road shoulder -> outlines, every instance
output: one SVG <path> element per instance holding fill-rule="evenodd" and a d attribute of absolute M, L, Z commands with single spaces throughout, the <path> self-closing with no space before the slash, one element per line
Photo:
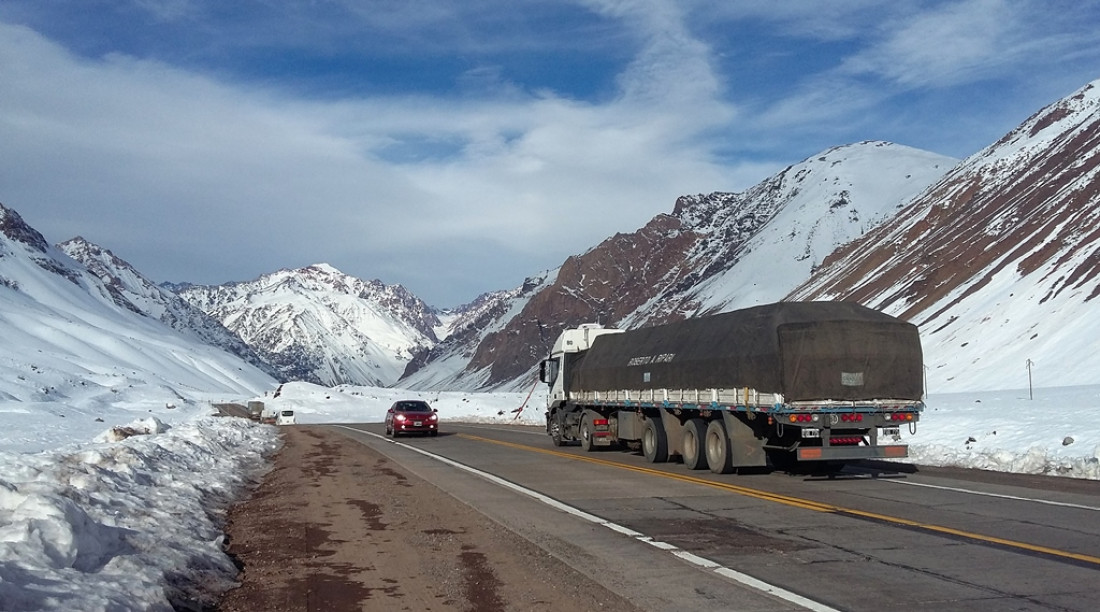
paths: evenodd
<path fill-rule="evenodd" d="M 296 426 L 283 428 L 285 445 L 274 459 L 274 466 L 250 497 L 230 510 L 227 527 L 228 551 L 241 565 L 240 586 L 224 595 L 217 609 L 226 612 L 320 610 L 561 610 L 594 609 L 628 612 L 638 608 L 588 579 L 543 550 L 499 525 L 375 450 L 327 427 Z"/>

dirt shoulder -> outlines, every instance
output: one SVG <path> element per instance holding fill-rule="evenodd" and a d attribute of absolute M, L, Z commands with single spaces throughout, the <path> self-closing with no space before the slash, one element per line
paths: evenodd
<path fill-rule="evenodd" d="M 226 594 L 216 609 L 223 612 L 349 610 L 376 611 L 408 610 L 425 611 L 600 610 L 628 612 L 638 609 L 576 572 L 533 544 L 507 530 L 373 450 L 324 427 L 283 427 L 285 445 L 274 460 L 274 467 L 250 498 L 231 509 L 227 525 L 228 549 L 242 567 L 239 587 Z"/>

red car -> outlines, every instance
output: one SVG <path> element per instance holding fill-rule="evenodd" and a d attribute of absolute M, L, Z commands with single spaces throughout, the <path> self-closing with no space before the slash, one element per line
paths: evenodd
<path fill-rule="evenodd" d="M 402 400 L 394 403 L 387 412 L 385 419 L 385 435 L 395 437 L 399 434 L 417 432 L 433 436 L 438 436 L 438 418 L 437 411 L 426 402 L 419 400 Z"/>

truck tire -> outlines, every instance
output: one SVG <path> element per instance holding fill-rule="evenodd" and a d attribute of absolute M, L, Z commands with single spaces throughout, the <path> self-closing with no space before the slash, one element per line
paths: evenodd
<path fill-rule="evenodd" d="M 728 474 L 733 472 L 731 443 L 722 420 L 711 420 L 708 425 L 706 431 L 705 444 L 706 458 L 711 471 L 718 474 Z"/>
<path fill-rule="evenodd" d="M 587 452 L 591 452 L 595 449 L 594 442 L 594 427 L 591 414 L 584 414 L 579 430 L 580 444 L 583 451 Z"/>
<path fill-rule="evenodd" d="M 558 415 L 554 414 L 550 418 L 548 425 L 553 445 L 556 447 L 560 447 L 565 444 L 561 430 L 561 424 L 558 419 Z"/>
<path fill-rule="evenodd" d="M 642 437 L 642 451 L 647 460 L 652 463 L 662 463 L 668 461 L 668 448 L 666 435 L 663 425 L 659 419 L 650 418 L 645 421 Z"/>
<path fill-rule="evenodd" d="M 691 418 L 685 424 L 682 445 L 682 453 L 684 464 L 688 469 L 697 470 L 705 469 L 709 466 L 706 451 L 706 441 L 707 423 L 701 418 Z"/>

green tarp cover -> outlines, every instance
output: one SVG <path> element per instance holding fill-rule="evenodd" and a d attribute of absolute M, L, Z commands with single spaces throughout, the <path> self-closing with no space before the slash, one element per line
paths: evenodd
<path fill-rule="evenodd" d="M 674 389 L 749 388 L 768 393 L 782 393 L 787 401 L 899 399 L 918 400 L 922 397 L 923 359 L 918 330 L 914 325 L 854 303 L 840 302 L 784 302 L 597 337 L 590 349 L 576 357 L 568 380 L 569 391 L 606 391 L 624 389 Z"/>

